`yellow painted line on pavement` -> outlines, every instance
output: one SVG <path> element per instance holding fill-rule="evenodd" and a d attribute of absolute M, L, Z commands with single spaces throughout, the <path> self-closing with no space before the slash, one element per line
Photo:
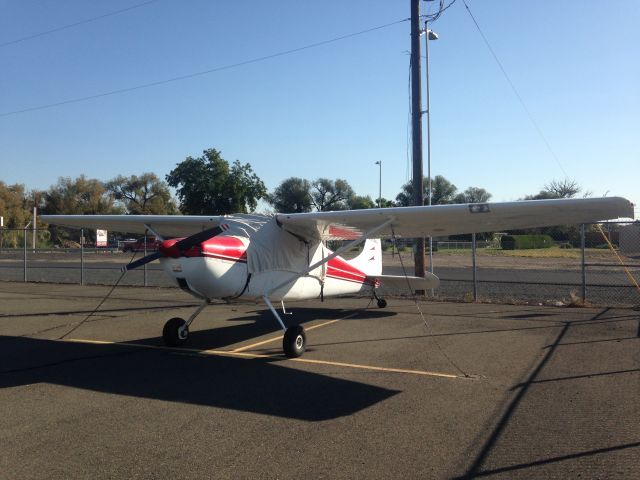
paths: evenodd
<path fill-rule="evenodd" d="M 247 350 L 270 343 L 283 339 L 283 335 L 279 335 L 279 336 L 268 339 L 238 348 L 233 350 L 233 352 L 241 352 Z M 340 319 L 336 319 L 328 321 L 315 325 L 309 327 L 305 327 L 305 331 L 309 331 L 318 328 L 326 326 L 348 318 L 351 316 Z"/>
<path fill-rule="evenodd" d="M 233 350 L 233 352 L 241 352 L 247 350 L 270 343 L 281 340 L 283 337 L 283 335 L 278 335 L 280 336 L 275 337 L 238 348 Z M 308 331 L 326 326 L 344 320 L 351 318 L 359 313 L 355 312 L 339 319 L 330 320 L 313 326 L 305 327 L 305 331 Z"/>
<path fill-rule="evenodd" d="M 454 379 L 464 379 L 465 377 L 461 375 L 430 371 L 394 368 L 365 365 L 304 358 L 287 358 L 279 355 L 259 354 L 244 352 L 217 350 L 201 350 L 179 347 L 170 347 L 129 342 L 104 341 L 84 339 L 65 339 L 57 341 L 65 342 L 107 345 L 112 345 L 129 346 L 150 349 L 166 350 L 186 353 L 199 356 L 231 356 L 249 358 L 279 358 L 295 362 L 320 365 L 324 365 L 380 372 L 389 373 L 398 373 Z M 335 322 L 339 320 L 334 320 L 330 322 Z"/>

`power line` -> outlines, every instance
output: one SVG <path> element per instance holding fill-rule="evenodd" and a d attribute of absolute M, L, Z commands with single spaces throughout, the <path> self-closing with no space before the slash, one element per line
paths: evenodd
<path fill-rule="evenodd" d="M 80 21 L 55 28 L 9 41 L 0 44 L 0 48 L 43 36 L 78 26 L 122 13 L 145 6 L 160 0 L 149 0 L 144 2 L 125 8 L 101 15 Z"/>
<path fill-rule="evenodd" d="M 432 23 L 439 19 L 442 14 L 454 4 L 457 0 L 451 0 L 450 3 L 445 6 L 445 0 L 439 0 L 438 9 L 432 13 L 428 13 L 420 16 L 427 21 Z M 428 3 L 428 10 L 430 6 Z"/>
<path fill-rule="evenodd" d="M 392 26 L 410 20 L 409 17 L 401 20 L 396 21 L 357 32 L 287 50 L 227 65 L 216 67 L 206 70 L 174 77 L 171 78 L 110 91 L 92 95 L 65 100 L 57 102 L 0 113 L 0 117 L 5 117 L 18 114 L 86 101 L 99 98 L 133 91 L 156 86 L 193 78 L 210 74 L 276 58 L 347 39 Z"/>
<path fill-rule="evenodd" d="M 463 0 L 463 3 L 472 20 L 497 64 L 503 74 L 527 115 L 530 121 L 543 141 L 552 156 L 565 176 L 568 177 L 568 176 L 561 163 L 558 157 L 553 150 L 550 145 L 538 124 L 530 112 L 521 96 L 497 56 L 480 27 L 468 6 L 466 0 Z"/>

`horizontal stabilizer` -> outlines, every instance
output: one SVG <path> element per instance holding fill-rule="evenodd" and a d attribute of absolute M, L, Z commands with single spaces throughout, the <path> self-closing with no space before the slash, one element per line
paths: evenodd
<path fill-rule="evenodd" d="M 403 276 L 383 275 L 379 275 L 367 277 L 368 280 L 388 289 L 395 290 L 409 290 L 409 291 L 430 289 L 433 288 L 438 288 L 440 280 L 437 276 L 429 272 L 425 272 L 425 277 Z"/>

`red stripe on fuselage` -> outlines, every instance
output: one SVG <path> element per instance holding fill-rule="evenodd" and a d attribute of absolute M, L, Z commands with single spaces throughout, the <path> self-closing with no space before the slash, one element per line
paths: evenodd
<path fill-rule="evenodd" d="M 246 245 L 237 237 L 220 235 L 210 239 L 184 252 L 184 257 L 202 257 L 246 263 L 247 261 Z M 341 257 L 335 257 L 328 262 L 327 269 L 327 277 L 352 282 L 363 284 L 372 284 L 372 282 L 367 280 L 367 275 L 363 272 L 353 266 Z"/>
<path fill-rule="evenodd" d="M 328 262 L 327 275 L 329 277 L 341 280 L 364 284 L 368 284 L 372 282 L 367 281 L 367 275 L 363 272 L 356 268 L 341 257 L 335 257 Z"/>

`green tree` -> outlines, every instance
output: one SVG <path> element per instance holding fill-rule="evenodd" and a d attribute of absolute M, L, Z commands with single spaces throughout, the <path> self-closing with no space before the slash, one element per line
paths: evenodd
<path fill-rule="evenodd" d="M 96 179 L 88 179 L 84 174 L 73 180 L 68 177 L 60 177 L 56 185 L 52 185 L 42 196 L 42 212 L 49 214 L 113 214 L 122 213 L 122 209 L 117 207 L 114 203 L 114 197 L 107 190 L 102 182 Z"/>
<path fill-rule="evenodd" d="M 432 205 L 454 203 L 457 191 L 457 187 L 441 175 L 436 175 L 432 181 Z M 413 186 L 411 180 L 403 185 L 401 192 L 397 195 L 396 200 L 398 206 L 409 206 L 413 205 Z M 423 178 L 423 204 L 428 204 L 428 178 Z"/>
<path fill-rule="evenodd" d="M 397 206 L 393 200 L 390 200 L 383 197 L 381 200 L 381 207 L 384 208 L 388 208 Z"/>
<path fill-rule="evenodd" d="M 244 213 L 255 210 L 258 200 L 265 197 L 267 193 L 265 185 L 252 170 L 250 164 L 241 164 L 237 159 L 231 167 L 228 162 L 223 159 L 220 152 L 212 148 L 204 151 L 202 156 L 196 158 L 188 157 L 166 176 L 167 183 L 176 189 L 180 203 L 180 209 L 182 213 L 195 215 Z"/>
<path fill-rule="evenodd" d="M 24 185 L 20 184 L 8 185 L 0 180 L 0 215 L 4 217 L 4 228 L 23 228 L 29 221 L 31 216 L 27 204 L 27 199 Z"/>
<path fill-rule="evenodd" d="M 463 192 L 456 195 L 454 199 L 454 203 L 484 203 L 489 201 L 492 196 L 489 192 L 482 188 L 474 187 L 469 187 Z"/>
<path fill-rule="evenodd" d="M 362 209 L 367 209 L 374 208 L 377 206 L 369 195 L 363 196 L 354 195 L 349 199 L 348 204 L 348 208 L 353 210 Z"/>
<path fill-rule="evenodd" d="M 134 175 L 127 177 L 120 175 L 107 182 L 106 188 L 124 208 L 128 214 L 177 214 L 177 209 L 176 204 L 171 195 L 168 185 L 154 174 L 148 172 L 138 176 Z"/>
<path fill-rule="evenodd" d="M 118 214 L 123 213 L 123 209 L 115 205 L 114 198 L 106 189 L 104 183 L 96 179 L 88 179 L 84 174 L 73 180 L 68 177 L 60 177 L 57 183 L 41 194 L 39 200 L 41 213 L 52 214 Z M 78 239 L 79 231 L 72 229 L 58 228 L 50 225 L 49 229 L 52 241 L 57 244 L 68 238 Z M 85 231 L 85 235 L 89 238 L 89 241 L 95 240 L 95 231 Z"/>
<path fill-rule="evenodd" d="M 312 208 L 311 186 L 308 180 L 296 177 L 290 177 L 282 182 L 267 199 L 277 212 L 286 213 L 295 213 L 310 212 Z"/>
<path fill-rule="evenodd" d="M 326 211 L 345 210 L 349 208 L 349 201 L 354 195 L 354 191 L 347 181 L 342 179 L 331 180 L 326 178 L 319 178 L 312 183 L 312 191 L 311 193 L 313 206 L 319 211 Z"/>

